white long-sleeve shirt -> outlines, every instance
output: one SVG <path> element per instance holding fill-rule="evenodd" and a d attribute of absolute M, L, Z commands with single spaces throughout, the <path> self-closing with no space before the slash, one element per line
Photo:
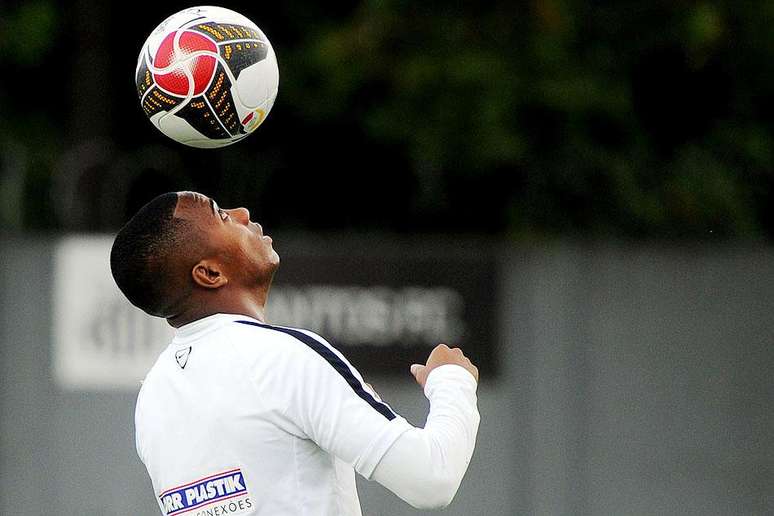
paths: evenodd
<path fill-rule="evenodd" d="M 415 428 L 383 402 L 342 355 L 322 338 L 306 330 L 270 326 L 240 315 L 217 314 L 181 327 L 146 377 L 138 397 L 135 418 L 138 454 L 148 470 L 161 511 L 168 516 L 297 515 L 361 515 L 353 472 L 380 483 L 416 507 L 439 507 L 448 504 L 455 495 L 473 452 L 479 417 L 476 407 L 476 381 L 462 367 L 446 365 L 431 371 L 424 388 L 431 406 L 425 428 Z"/>

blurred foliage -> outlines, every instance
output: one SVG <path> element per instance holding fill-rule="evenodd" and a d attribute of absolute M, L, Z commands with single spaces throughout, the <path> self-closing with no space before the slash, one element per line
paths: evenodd
<path fill-rule="evenodd" d="M 762 81 L 774 60 L 772 32 L 764 30 L 774 10 L 767 2 L 594 2 L 546 0 L 531 2 L 436 3 L 387 0 L 363 2 L 343 23 L 320 27 L 294 55 L 294 69 L 305 77 L 290 84 L 284 93 L 310 117 L 321 122 L 344 112 L 353 114 L 376 141 L 399 142 L 411 160 L 420 185 L 416 201 L 420 213 L 438 213 L 470 227 L 524 234 L 608 234 L 640 237 L 773 236 L 772 212 L 768 198 L 772 185 L 771 112 L 765 110 L 774 81 Z M 318 85 L 314 95 L 294 84 Z"/>
<path fill-rule="evenodd" d="M 323 210 L 334 228 L 372 228 L 403 231 L 480 232 L 526 238 L 550 235 L 705 239 L 774 237 L 774 148 L 771 141 L 774 116 L 774 36 L 769 29 L 774 18 L 774 3 L 762 1 L 735 2 L 716 0 L 684 2 L 559 0 L 455 2 L 413 2 L 406 0 L 367 0 L 330 6 L 303 2 L 276 6 L 276 11 L 255 19 L 271 37 L 280 61 L 282 79 L 277 107 L 259 136 L 267 146 L 253 154 L 244 147 L 207 156 L 213 167 L 231 166 L 239 176 L 207 185 L 238 203 L 240 191 L 268 190 L 267 194 L 246 194 L 249 202 L 261 204 L 277 226 L 316 228 Z M 58 21 L 52 2 L 23 2 L 0 19 L 0 67 L 32 74 L 36 59 L 45 63 L 58 26 L 76 23 L 65 17 Z M 64 138 L 38 107 L 15 104 L 6 81 L 0 84 L 0 147 L 10 140 L 50 148 L 53 157 Z M 130 40 L 121 76 L 154 21 Z M 25 193 L 45 174 L 45 160 L 31 167 Z M 56 220 L 30 216 L 22 223 L 28 227 L 56 227 Z M 23 137 L 25 124 L 48 136 L 45 142 Z M 253 4 L 234 2 L 230 7 L 253 16 Z M 251 163 L 261 162 L 261 177 L 250 183 Z M 8 36 L 12 29 L 32 43 L 27 46 Z M 112 29 L 132 23 L 114 19 Z M 37 202 L 28 202 L 27 212 L 36 212 Z M 129 119 L 142 118 L 138 111 L 129 111 Z M 288 194 L 298 201 L 288 209 Z"/>
<path fill-rule="evenodd" d="M 46 70 L 40 68 L 51 56 L 51 52 L 56 43 L 58 14 L 53 1 L 35 0 L 27 2 L 0 4 L 0 67 L 3 71 L 0 83 L 0 227 L 19 229 L 26 228 L 46 229 L 54 218 L 46 195 L 57 156 L 61 148 L 57 117 L 51 115 L 63 112 L 46 108 L 55 101 L 62 105 L 62 93 L 54 90 L 56 82 L 51 80 L 45 87 Z M 49 95 L 38 95 L 38 87 Z M 33 81 L 33 87 L 29 88 L 29 81 Z"/>
<path fill-rule="evenodd" d="M 55 40 L 55 36 L 57 16 L 52 2 L 44 0 L 34 0 L 21 3 L 17 8 L 10 12 L 3 18 L 0 33 L 0 47 L 3 57 L 10 61 L 25 65 L 35 65 L 45 54 L 50 48 Z"/>

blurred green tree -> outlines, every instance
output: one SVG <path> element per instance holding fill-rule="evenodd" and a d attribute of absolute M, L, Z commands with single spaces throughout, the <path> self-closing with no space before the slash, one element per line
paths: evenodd
<path fill-rule="evenodd" d="M 42 67 L 51 54 L 57 40 L 59 18 L 54 3 L 48 0 L 32 0 L 15 5 L 0 5 L 0 68 L 2 75 L 0 86 L 0 229 L 50 228 L 54 219 L 48 197 L 48 188 L 55 160 L 61 148 L 61 141 L 58 137 L 58 122 L 56 114 L 62 114 L 63 110 L 51 109 L 52 103 L 62 105 L 62 92 L 55 89 L 62 83 L 51 79 L 51 71 Z"/>
<path fill-rule="evenodd" d="M 409 156 L 419 184 L 413 203 L 415 214 L 435 225 L 510 232 L 517 235 L 568 234 L 695 238 L 774 236 L 774 222 L 768 196 L 772 187 L 771 111 L 759 108 L 771 105 L 772 74 L 764 73 L 774 61 L 774 40 L 765 29 L 774 11 L 766 2 L 733 3 L 714 1 L 683 3 L 628 1 L 591 3 L 573 0 L 538 0 L 531 2 L 424 3 L 390 0 L 362 2 L 342 23 L 321 25 L 296 49 L 291 65 L 297 80 L 285 82 L 285 92 L 305 115 L 320 124 L 345 112 L 354 114 L 373 140 L 399 144 Z"/>

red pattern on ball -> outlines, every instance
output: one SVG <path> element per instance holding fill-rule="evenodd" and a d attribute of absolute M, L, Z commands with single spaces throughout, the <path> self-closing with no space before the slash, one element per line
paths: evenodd
<path fill-rule="evenodd" d="M 217 47 L 215 43 L 204 35 L 190 31 L 182 31 L 179 43 L 180 51 L 176 60 L 174 46 L 174 41 L 177 31 L 168 34 L 164 39 L 158 49 L 153 63 L 156 68 L 164 68 L 179 63 L 167 73 L 153 75 L 155 81 L 160 87 L 169 92 L 183 97 L 188 94 L 189 82 L 184 70 L 186 66 L 190 71 L 194 81 L 194 96 L 202 94 L 210 82 L 215 72 L 216 64 L 216 57 L 204 55 L 192 58 L 186 61 L 186 57 L 197 51 L 209 51 L 217 54 Z"/>

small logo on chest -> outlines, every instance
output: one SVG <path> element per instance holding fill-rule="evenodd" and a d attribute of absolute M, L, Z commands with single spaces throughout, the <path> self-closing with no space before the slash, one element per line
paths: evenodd
<path fill-rule="evenodd" d="M 177 362 L 181 369 L 184 369 L 187 363 L 192 348 L 190 346 L 179 350 L 175 352 L 175 358 Z"/>

